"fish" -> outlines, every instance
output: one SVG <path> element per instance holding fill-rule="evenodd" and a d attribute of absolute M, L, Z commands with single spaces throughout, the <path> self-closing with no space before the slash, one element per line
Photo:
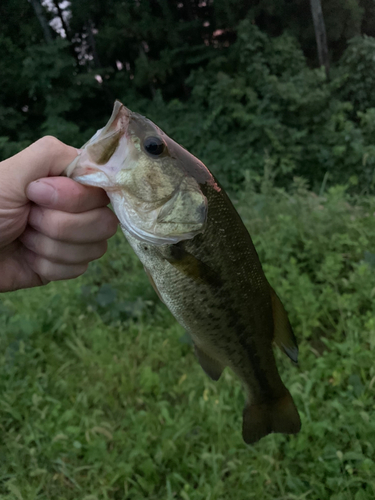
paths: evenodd
<path fill-rule="evenodd" d="M 297 434 L 301 427 L 300 416 L 290 393 L 282 381 L 276 365 L 273 344 L 278 345 L 295 364 L 298 360 L 298 349 L 296 339 L 282 302 L 267 280 L 249 232 L 225 191 L 214 176 L 204 164 L 166 134 L 149 119 L 128 109 L 120 102 L 116 100 L 110 121 L 83 146 L 79 155 L 66 169 L 65 175 L 85 185 L 101 187 L 107 192 L 126 238 L 142 263 L 151 283 L 160 299 L 191 337 L 197 359 L 204 371 L 212 380 L 217 381 L 227 366 L 242 380 L 246 401 L 243 412 L 242 435 L 246 444 L 253 444 L 270 433 Z"/>

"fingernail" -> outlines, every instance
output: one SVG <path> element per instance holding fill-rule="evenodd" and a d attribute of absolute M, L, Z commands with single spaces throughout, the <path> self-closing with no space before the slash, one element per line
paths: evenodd
<path fill-rule="evenodd" d="M 26 194 L 29 200 L 40 205 L 45 206 L 49 206 L 53 204 L 56 198 L 56 192 L 55 188 L 45 181 L 41 180 L 37 180 L 30 183 L 26 190 Z"/>

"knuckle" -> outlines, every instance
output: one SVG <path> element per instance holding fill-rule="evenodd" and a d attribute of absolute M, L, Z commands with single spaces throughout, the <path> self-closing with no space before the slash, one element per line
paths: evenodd
<path fill-rule="evenodd" d="M 49 231 L 49 236 L 54 239 L 58 240 L 62 240 L 66 238 L 69 234 L 70 230 L 70 221 L 68 216 L 64 213 L 56 213 L 51 216 Z"/>
<path fill-rule="evenodd" d="M 32 205 L 30 211 L 28 221 L 28 222 L 32 228 L 38 231 L 40 231 L 44 223 L 46 210 L 42 207 Z"/>
<path fill-rule="evenodd" d="M 19 238 L 22 244 L 28 249 L 34 252 L 36 251 L 38 234 L 36 230 L 27 227 L 23 234 Z"/>
<path fill-rule="evenodd" d="M 117 218 L 115 214 L 109 209 L 108 209 L 110 212 L 110 216 L 109 214 L 107 228 L 109 237 L 113 236 L 117 232 L 118 224 L 119 223 Z"/>
<path fill-rule="evenodd" d="M 44 280 L 51 281 L 55 280 L 56 272 L 55 267 L 52 262 L 51 262 L 47 260 L 43 257 L 37 256 L 35 259 L 35 264 L 34 262 L 35 269 L 39 276 Z"/>
<path fill-rule="evenodd" d="M 48 209 L 41 207 L 32 207 L 29 217 L 29 223 L 33 229 L 54 240 L 62 240 L 69 236 L 72 230 L 72 224 L 71 215 L 67 213 L 52 209 Z"/>
<path fill-rule="evenodd" d="M 99 244 L 98 245 L 95 253 L 94 260 L 97 259 L 101 258 L 106 252 L 108 247 L 107 241 L 104 241 Z"/>
<path fill-rule="evenodd" d="M 44 147 L 49 149 L 53 149 L 57 147 L 61 147 L 63 143 L 55 137 L 50 135 L 46 135 L 37 141 L 39 143 Z"/>
<path fill-rule="evenodd" d="M 76 183 L 75 184 L 71 192 L 70 205 L 70 211 L 73 213 L 80 213 L 85 212 L 85 201 L 81 195 L 80 197 L 81 191 L 80 193 L 81 186 Z"/>
<path fill-rule="evenodd" d="M 33 252 L 40 257 L 49 259 L 49 258 L 53 257 L 56 252 L 54 242 L 44 235 L 36 231 L 29 230 L 24 234 L 22 238 L 22 242 L 24 246 Z"/>
<path fill-rule="evenodd" d="M 74 266 L 74 268 L 72 268 L 72 272 L 68 279 L 73 279 L 78 277 L 82 275 L 87 271 L 88 267 L 88 263 L 77 266 Z"/>
<path fill-rule="evenodd" d="M 74 265 L 63 265 L 54 263 L 44 258 L 37 258 L 35 264 L 36 269 L 38 274 L 43 281 L 47 281 L 49 282 L 53 281 L 66 280 L 73 279 L 78 277 L 85 273 L 88 267 L 88 264 Z"/>
<path fill-rule="evenodd" d="M 49 260 L 53 260 L 57 253 L 56 248 L 56 247 L 53 241 L 44 239 L 35 251 L 45 258 Z"/>
<path fill-rule="evenodd" d="M 55 151 L 60 149 L 63 147 L 63 143 L 55 137 L 50 135 L 46 135 L 37 141 L 36 142 L 35 144 L 42 149 L 47 151 L 51 151 L 51 150 Z"/>
<path fill-rule="evenodd" d="M 69 254 L 64 256 L 65 263 L 72 265 L 88 265 L 89 262 L 99 259 L 106 253 L 107 249 L 107 241 L 102 241 L 94 244 L 88 245 L 87 244 L 83 245 L 74 253 Z"/>
<path fill-rule="evenodd" d="M 88 249 L 86 245 L 80 251 L 79 257 L 75 257 L 75 261 L 78 265 L 78 263 L 88 265 L 89 262 L 99 259 L 106 253 L 107 249 L 107 241 L 103 241 L 91 245 Z"/>

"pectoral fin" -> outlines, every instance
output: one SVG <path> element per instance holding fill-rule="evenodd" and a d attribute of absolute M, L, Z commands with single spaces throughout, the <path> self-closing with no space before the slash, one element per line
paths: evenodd
<path fill-rule="evenodd" d="M 215 359 L 211 357 L 199 348 L 194 344 L 195 350 L 196 355 L 201 366 L 205 372 L 211 379 L 215 381 L 219 380 L 223 370 L 225 367 Z"/>
<path fill-rule="evenodd" d="M 144 269 L 153 288 L 157 294 L 160 300 L 164 303 L 164 302 L 160 293 L 157 287 L 151 274 L 148 269 L 144 266 Z"/>
<path fill-rule="evenodd" d="M 163 257 L 172 265 L 181 272 L 196 282 L 210 285 L 216 287 L 220 287 L 222 284 L 220 277 L 209 265 L 203 262 L 187 251 L 183 247 L 178 244 L 171 245 L 161 250 Z"/>
<path fill-rule="evenodd" d="M 272 304 L 274 324 L 274 342 L 279 346 L 281 350 L 285 352 L 293 362 L 298 363 L 298 348 L 296 339 L 291 326 L 286 312 L 279 298 L 271 287 Z"/>

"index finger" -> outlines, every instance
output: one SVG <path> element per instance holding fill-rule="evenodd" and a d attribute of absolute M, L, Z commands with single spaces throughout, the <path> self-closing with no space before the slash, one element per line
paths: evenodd
<path fill-rule="evenodd" d="M 29 184 L 26 190 L 26 194 L 29 200 L 40 206 L 60 211 L 72 213 L 81 213 L 108 205 L 110 201 L 104 190 L 94 187 L 84 186 L 69 178 L 63 177 L 50 177 L 40 179 Z"/>
<path fill-rule="evenodd" d="M 46 136 L 32 144 L 28 147 L 14 156 L 2 162 L 0 172 L 9 184 L 9 188 L 20 197 L 19 203 L 25 203 L 25 189 L 27 185 L 33 181 L 43 177 L 61 175 L 64 170 L 74 159 L 78 153 L 76 149 L 63 143 L 57 139 L 51 136 Z M 12 197 L 16 198 L 16 194 Z"/>

